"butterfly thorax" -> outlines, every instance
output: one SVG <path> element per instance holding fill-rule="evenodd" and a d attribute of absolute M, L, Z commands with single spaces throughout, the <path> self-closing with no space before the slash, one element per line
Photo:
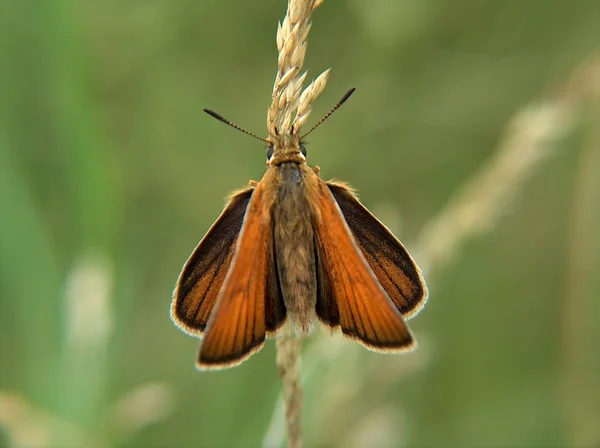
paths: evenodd
<path fill-rule="evenodd" d="M 309 171 L 305 163 L 284 162 L 277 165 L 277 178 L 278 190 L 273 207 L 274 236 L 276 259 L 281 290 L 288 315 L 293 329 L 300 334 L 306 334 L 310 332 L 314 320 L 316 300 L 316 281 L 314 237 L 311 210 L 306 197 L 306 184 Z"/>

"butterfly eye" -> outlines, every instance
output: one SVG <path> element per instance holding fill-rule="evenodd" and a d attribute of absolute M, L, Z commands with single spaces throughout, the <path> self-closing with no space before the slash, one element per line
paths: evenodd
<path fill-rule="evenodd" d="M 302 144 L 299 145 L 300 149 L 300 150 L 303 156 L 306 157 L 307 152 L 305 146 Z"/>
<path fill-rule="evenodd" d="M 274 147 L 271 145 L 270 144 L 267 148 L 267 159 L 270 160 L 273 155 L 274 151 Z"/>

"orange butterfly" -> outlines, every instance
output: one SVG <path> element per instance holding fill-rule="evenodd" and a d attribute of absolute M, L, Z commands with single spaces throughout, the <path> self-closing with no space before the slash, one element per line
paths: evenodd
<path fill-rule="evenodd" d="M 303 136 L 292 134 L 272 136 L 267 142 L 267 170 L 262 179 L 233 194 L 223 212 L 198 245 L 184 266 L 175 289 L 171 309 L 171 318 L 185 332 L 203 339 L 196 365 L 202 369 L 225 368 L 239 364 L 262 347 L 267 336 L 273 336 L 288 321 L 288 327 L 298 335 L 309 334 L 316 320 L 331 328 L 340 328 L 344 335 L 375 351 L 396 352 L 412 349 L 414 341 L 404 319 L 417 313 L 423 306 L 428 294 L 421 272 L 399 240 L 361 204 L 347 185 L 339 182 L 324 182 L 319 176 L 319 167 L 311 168 L 306 164 L 306 150 L 301 140 L 335 111 L 354 92 L 352 88 L 322 120 Z M 212 111 L 206 110 L 211 115 L 257 138 Z"/>

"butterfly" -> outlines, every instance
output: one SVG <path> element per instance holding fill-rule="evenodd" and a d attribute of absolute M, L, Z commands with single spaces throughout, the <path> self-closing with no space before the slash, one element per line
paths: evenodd
<path fill-rule="evenodd" d="M 405 321 L 423 307 L 429 293 L 420 270 L 400 241 L 359 200 L 346 183 L 321 180 L 319 167 L 309 168 L 302 139 L 341 106 L 355 90 L 351 89 L 333 109 L 308 132 L 301 137 L 293 132 L 264 139 L 241 128 L 211 110 L 204 110 L 214 117 L 244 132 L 267 142 L 267 169 L 262 179 L 232 194 L 221 214 L 197 246 L 183 267 L 173 294 L 170 317 L 187 334 L 203 338 L 196 365 L 202 369 L 218 369 L 237 365 L 259 350 L 267 337 L 275 336 L 279 331 L 289 331 L 301 336 L 311 333 L 317 321 L 332 329 L 341 329 L 342 334 L 374 351 L 395 352 L 410 350 L 414 345 L 414 339 Z"/>

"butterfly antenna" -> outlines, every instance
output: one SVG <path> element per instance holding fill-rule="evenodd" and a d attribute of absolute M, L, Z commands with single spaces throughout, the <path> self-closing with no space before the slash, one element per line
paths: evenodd
<path fill-rule="evenodd" d="M 339 109 L 344 102 L 353 94 L 356 89 L 352 88 L 345 93 L 345 94 L 331 110 L 320 120 L 307 132 L 300 137 L 300 141 L 301 140 L 316 129 L 319 126 L 327 119 L 338 109 Z"/>
<path fill-rule="evenodd" d="M 266 139 L 246 130 L 228 120 L 219 114 L 209 109 L 203 109 L 205 112 L 218 120 L 244 133 L 262 141 L 269 143 L 270 142 Z"/>

